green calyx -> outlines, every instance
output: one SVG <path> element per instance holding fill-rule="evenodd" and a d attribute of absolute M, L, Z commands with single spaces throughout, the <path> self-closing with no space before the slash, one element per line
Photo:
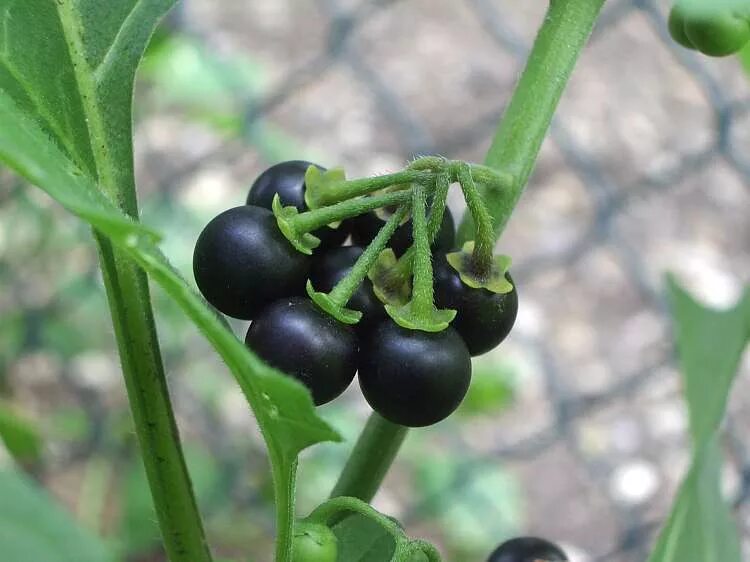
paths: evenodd
<path fill-rule="evenodd" d="M 316 292 L 312 284 L 308 279 L 306 286 L 306 291 L 311 300 L 321 309 L 342 323 L 353 325 L 358 323 L 362 316 L 362 312 L 347 308 L 339 304 L 332 299 L 328 293 Z"/>
<path fill-rule="evenodd" d="M 324 194 L 332 189 L 337 184 L 346 181 L 345 172 L 342 168 L 335 168 L 323 171 L 312 165 L 306 170 L 305 177 L 305 202 L 310 210 L 320 208 L 323 204 Z"/>
<path fill-rule="evenodd" d="M 282 234 L 287 238 L 294 248 L 304 254 L 311 255 L 314 249 L 318 247 L 321 243 L 320 239 L 308 232 L 301 232 L 296 229 L 292 219 L 299 215 L 299 211 L 293 206 L 283 206 L 281 202 L 278 194 L 275 194 L 272 204 L 272 211 L 276 219 L 278 227 Z"/>
<path fill-rule="evenodd" d="M 425 309 L 413 300 L 409 300 L 406 304 L 401 306 L 385 305 L 386 312 L 398 325 L 404 328 L 429 332 L 440 332 L 448 327 L 456 315 L 456 310 L 450 309 L 438 309 L 433 305 L 429 308 Z"/>
<path fill-rule="evenodd" d="M 411 267 L 404 267 L 401 261 L 395 255 L 392 249 L 388 248 L 381 252 L 376 261 L 368 273 L 368 277 L 372 283 L 374 292 L 378 299 L 385 304 L 402 306 L 408 302 L 411 292 Z"/>
<path fill-rule="evenodd" d="M 472 288 L 482 288 L 498 294 L 510 293 L 513 289 L 513 285 L 507 280 L 506 276 L 511 264 L 511 257 L 504 255 L 493 256 L 491 266 L 486 273 L 479 272 L 475 262 L 474 245 L 473 240 L 465 243 L 461 251 L 451 253 L 446 256 L 447 261 L 459 274 L 461 281 L 466 285 Z"/>

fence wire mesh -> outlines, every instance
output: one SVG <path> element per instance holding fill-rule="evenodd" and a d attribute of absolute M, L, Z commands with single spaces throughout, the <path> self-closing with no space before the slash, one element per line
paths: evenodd
<path fill-rule="evenodd" d="M 399 517 L 414 535 L 422 534 L 461 556 L 473 551 L 458 543 L 485 525 L 499 533 L 535 533 L 561 541 L 578 561 L 644 561 L 688 461 L 687 430 L 662 288 L 664 272 L 671 271 L 700 296 L 718 305 L 730 304 L 750 277 L 750 135 L 747 128 L 750 88 L 737 62 L 709 60 L 676 46 L 666 33 L 667 4 L 648 0 L 609 1 L 557 114 L 536 171 L 499 248 L 512 255 L 522 303 L 518 325 L 509 342 L 481 362 L 482 372 L 496 368 L 513 373 L 515 397 L 501 412 L 469 416 L 411 437 L 375 505 Z M 239 203 L 253 176 L 275 159 L 307 156 L 328 165 L 343 165 L 351 176 L 395 170 L 417 154 L 437 154 L 480 161 L 526 56 L 546 4 L 471 0 L 303 0 L 211 3 L 204 0 L 185 0 L 167 23 L 171 33 L 194 48 L 169 61 L 217 69 L 242 57 L 254 77 L 242 83 L 233 72 L 211 75 L 193 98 L 170 93 L 155 71 L 141 78 L 137 98 L 136 158 L 146 221 L 168 230 L 166 253 L 189 273 L 190 246 L 202 223 L 231 200 Z M 35 222 L 82 240 L 86 232 L 39 196 L 7 176 L 1 176 L 4 231 L 0 252 L 0 311 L 13 311 L 22 329 L 2 354 L 5 392 L 41 418 L 50 404 L 85 412 L 87 430 L 77 437 L 59 436 L 37 475 L 73 506 L 86 477 L 70 475 L 96 458 L 124 459 L 133 439 L 112 440 L 127 418 L 107 330 L 81 335 L 81 320 L 105 311 L 94 254 L 84 244 L 62 265 L 69 237 L 14 223 L 11 217 L 32 214 Z M 237 390 L 190 328 L 172 329 L 180 314 L 157 292 L 166 355 L 183 434 L 221 462 L 218 471 L 236 512 L 255 511 L 256 537 L 266 537 L 273 528 L 261 474 L 266 470 L 258 439 Z M 745 542 L 750 539 L 750 451 L 745 437 L 750 427 L 750 385 L 739 377 L 725 428 L 727 494 L 731 497 Z M 330 482 L 327 470 L 346 454 L 347 444 L 321 447 L 303 462 L 301 502 L 313 502 Z M 354 388 L 327 413 L 352 438 L 368 410 Z M 216 125 L 216 116 L 206 119 L 202 96 L 234 118 L 228 126 Z M 219 499 L 201 499 L 205 511 L 221 511 Z M 480 533 L 475 543 L 486 549 L 488 538 Z M 39 255 L 30 261 L 16 246 Z M 451 467 L 436 471 L 429 462 Z"/>

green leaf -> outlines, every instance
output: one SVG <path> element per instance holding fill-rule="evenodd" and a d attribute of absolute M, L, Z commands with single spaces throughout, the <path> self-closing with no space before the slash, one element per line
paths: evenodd
<path fill-rule="evenodd" d="M 67 513 L 43 491 L 26 477 L 17 472 L 5 470 L 0 472 L 0 543 L 2 547 L 2 559 L 15 562 L 112 562 L 113 558 L 99 539 L 78 526 L 71 516 Z"/>
<path fill-rule="evenodd" d="M 173 4 L 173 0 L 130 0 L 113 3 L 104 11 L 96 0 L 0 0 L 0 159 L 89 224 L 147 272 L 171 296 L 218 351 L 238 381 L 251 406 L 269 450 L 282 526 L 279 535 L 291 532 L 292 483 L 298 452 L 315 443 L 339 438 L 333 429 L 316 415 L 309 393 L 301 384 L 264 364 L 258 357 L 248 351 L 170 265 L 155 244 L 156 235 L 121 212 L 120 207 L 137 217 L 134 194 L 127 188 L 133 184 L 130 105 L 135 68 L 156 21 Z M 137 311 L 148 315 L 148 305 L 136 300 L 146 296 L 136 283 L 122 277 L 123 270 L 133 276 L 117 255 L 107 257 L 108 277 L 130 285 L 132 298 L 112 308 L 132 325 L 143 325 Z M 132 360 L 142 360 L 144 349 L 132 350 L 133 342 L 151 345 L 146 329 L 120 342 Z"/>
<path fill-rule="evenodd" d="M 670 278 L 669 290 L 675 324 L 676 341 L 684 382 L 694 449 L 691 466 L 682 484 L 667 523 L 648 562 L 704 562 L 712 560 L 724 562 L 740 562 L 740 548 L 738 535 L 729 507 L 722 497 L 720 487 L 722 456 L 719 444 L 719 428 L 723 418 L 730 389 L 736 375 L 742 354 L 750 338 L 750 290 L 733 309 L 720 311 L 707 308 L 698 303 Z"/>
<path fill-rule="evenodd" d="M 11 455 L 19 462 L 32 462 L 38 459 L 41 453 L 42 445 L 41 437 L 37 428 L 32 422 L 14 411 L 10 404 L 0 401 L 0 437 Z"/>

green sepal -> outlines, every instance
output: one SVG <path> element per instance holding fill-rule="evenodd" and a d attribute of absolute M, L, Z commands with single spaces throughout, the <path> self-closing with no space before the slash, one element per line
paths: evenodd
<path fill-rule="evenodd" d="M 418 330 L 429 332 L 439 332 L 447 328 L 456 315 L 456 310 L 450 309 L 439 309 L 433 306 L 431 311 L 427 314 L 422 311 L 417 312 L 413 305 L 413 301 L 409 301 L 406 305 L 401 306 L 385 305 L 385 309 L 389 316 L 400 326 L 407 329 Z"/>
<path fill-rule="evenodd" d="M 305 176 L 305 190 L 304 199 L 309 209 L 313 210 L 325 206 L 322 202 L 326 193 L 330 191 L 332 185 L 346 181 L 345 172 L 343 168 L 334 168 L 323 171 L 311 164 L 306 171 Z"/>
<path fill-rule="evenodd" d="M 339 321 L 343 323 L 352 325 L 358 323 L 362 316 L 362 312 L 344 307 L 337 304 L 331 299 L 328 293 L 316 292 L 310 280 L 308 280 L 306 286 L 306 291 L 311 300 L 326 313 L 332 316 Z"/>
<path fill-rule="evenodd" d="M 386 248 L 380 254 L 368 273 L 368 277 L 372 283 L 374 293 L 381 302 L 387 305 L 391 305 L 402 306 L 408 303 L 411 293 L 411 279 L 407 278 L 397 285 L 390 284 L 386 282 L 392 269 L 396 266 L 398 259 L 391 248 Z"/>
<path fill-rule="evenodd" d="M 279 229 L 282 233 L 297 250 L 304 254 L 311 255 L 314 249 L 319 246 L 321 242 L 319 238 L 309 233 L 299 233 L 293 226 L 289 219 L 294 217 L 300 213 L 294 206 L 283 206 L 281 202 L 278 194 L 275 194 L 272 204 L 272 211 L 276 218 L 277 224 Z"/>
<path fill-rule="evenodd" d="M 446 255 L 447 262 L 457 271 L 462 282 L 466 285 L 472 288 L 483 288 L 498 294 L 505 294 L 513 291 L 513 284 L 508 281 L 505 276 L 509 269 L 512 261 L 510 257 L 506 255 L 499 255 L 493 256 L 493 263 L 489 275 L 484 278 L 478 277 L 472 270 L 471 264 L 474 245 L 474 241 L 468 241 L 463 246 L 461 251 L 450 253 Z"/>

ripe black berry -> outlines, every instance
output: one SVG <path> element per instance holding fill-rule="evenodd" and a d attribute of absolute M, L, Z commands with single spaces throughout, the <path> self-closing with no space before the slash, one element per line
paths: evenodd
<path fill-rule="evenodd" d="M 247 346 L 274 367 L 296 378 L 308 387 L 316 405 L 327 403 L 342 393 L 351 384 L 357 368 L 358 340 L 352 327 L 339 322 L 321 310 L 311 301 L 305 298 L 295 297 L 276 301 L 269 306 L 252 322 L 245 339 Z"/>
<path fill-rule="evenodd" d="M 303 289 L 309 266 L 308 257 L 296 251 L 278 229 L 275 217 L 271 212 L 260 207 L 246 205 L 230 209 L 215 217 L 202 231 L 196 243 L 193 259 L 193 269 L 196 282 L 202 294 L 212 305 L 225 314 L 240 319 L 251 319 L 266 305 L 272 301 L 291 294 L 299 294 Z"/>
<path fill-rule="evenodd" d="M 351 219 L 351 231 L 354 243 L 363 247 L 368 245 L 386 222 L 373 212 L 369 212 Z M 455 242 L 455 224 L 450 210 L 446 208 L 439 232 L 432 246 L 432 250 L 446 252 L 452 250 Z M 401 255 L 409 249 L 413 243 L 412 230 L 412 221 L 409 220 L 398 228 L 390 240 L 388 246 L 392 248 L 397 257 Z"/>
<path fill-rule="evenodd" d="M 507 337 L 513 326 L 518 312 L 518 297 L 515 285 L 510 293 L 498 294 L 482 288 L 472 288 L 463 283 L 458 273 L 447 261 L 445 255 L 436 255 L 433 268 L 435 284 L 434 288 L 436 305 L 441 308 L 455 309 L 457 313 L 451 325 L 463 338 L 472 356 L 480 355 L 496 347 Z M 511 276 L 506 274 L 508 281 L 513 283 Z"/>
<path fill-rule="evenodd" d="M 543 539 L 534 537 L 519 537 L 507 541 L 501 544 L 488 558 L 488 562 L 550 562 L 567 561 L 568 559 L 561 549 L 552 543 Z"/>
<path fill-rule="evenodd" d="M 374 410 L 391 422 L 411 427 L 420 427 L 435 424 L 450 415 L 459 405 L 467 392 L 471 376 L 471 359 L 465 344 L 456 331 L 449 327 L 441 332 L 427 332 L 402 328 L 389 319 L 380 323 L 367 340 L 362 342 L 359 373 L 360 386 L 367 401 Z"/>
<path fill-rule="evenodd" d="M 309 165 L 314 165 L 321 170 L 325 169 L 308 161 L 294 160 L 279 163 L 265 170 L 255 181 L 251 187 L 247 199 L 247 204 L 271 209 L 274 197 L 278 192 L 281 203 L 285 206 L 295 206 L 300 212 L 308 210 L 304 197 L 305 193 L 304 175 Z M 347 221 L 344 221 L 338 228 L 334 229 L 326 226 L 311 233 L 322 240 L 318 250 L 340 246 L 348 235 Z"/>
<path fill-rule="evenodd" d="M 320 255 L 316 255 L 311 266 L 310 279 L 315 290 L 321 292 L 329 292 L 351 269 L 353 265 L 362 253 L 363 249 L 357 246 L 345 246 L 328 250 Z M 360 311 L 364 314 L 355 327 L 360 336 L 368 333 L 381 321 L 385 319 L 386 315 L 384 307 L 373 291 L 372 284 L 369 279 L 365 279 L 354 294 L 346 306 L 352 309 Z"/>

